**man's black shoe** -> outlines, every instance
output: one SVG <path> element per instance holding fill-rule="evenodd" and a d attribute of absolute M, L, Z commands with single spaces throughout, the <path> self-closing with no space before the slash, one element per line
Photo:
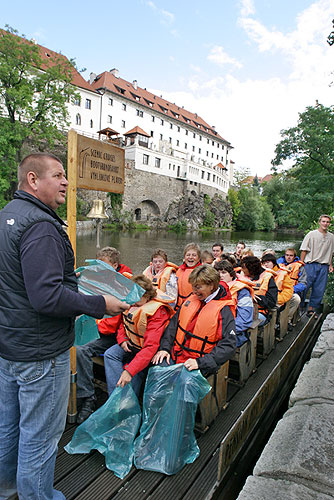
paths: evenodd
<path fill-rule="evenodd" d="M 83 403 L 80 411 L 78 415 L 76 420 L 77 424 L 80 424 L 84 422 L 95 410 L 96 405 L 96 401 L 95 397 L 93 398 L 89 398 L 85 399 Z"/>

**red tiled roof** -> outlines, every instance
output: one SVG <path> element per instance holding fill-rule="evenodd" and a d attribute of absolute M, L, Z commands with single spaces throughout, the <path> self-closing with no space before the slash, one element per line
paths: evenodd
<path fill-rule="evenodd" d="M 261 182 L 260 180 L 261 183 L 265 182 L 269 182 L 272 178 L 273 177 L 272 174 L 267 174 L 265 177 L 261 178 Z"/>
<path fill-rule="evenodd" d="M 101 135 L 111 136 L 115 135 L 119 135 L 119 132 L 115 131 L 115 130 L 108 127 L 96 132 Z"/>
<path fill-rule="evenodd" d="M 124 132 L 124 136 L 135 134 L 139 134 L 148 137 L 150 137 L 151 136 L 138 126 L 136 126 L 129 131 L 125 133 Z"/>
<path fill-rule="evenodd" d="M 46 69 L 46 67 L 61 63 L 71 64 L 69 60 L 63 55 L 40 45 L 36 44 L 39 50 L 39 54 L 42 60 L 42 65 L 40 69 Z M 72 64 L 72 79 L 71 83 L 76 86 L 90 91 L 96 93 L 95 89 L 88 83 L 76 69 Z M 23 42 L 30 43 L 34 43 L 29 40 L 7 32 L 6 30 L 0 29 L 0 35 L 9 34 L 20 39 Z"/>
<path fill-rule="evenodd" d="M 95 90 L 106 89 L 121 96 L 139 104 L 147 108 L 163 114 L 167 118 L 171 118 L 196 129 L 198 133 L 205 132 L 217 139 L 223 140 L 227 145 L 231 144 L 218 134 L 213 127 L 209 125 L 200 117 L 196 114 L 190 112 L 140 87 L 136 86 L 125 80 L 115 76 L 109 72 L 104 72 L 96 77 L 92 85 Z"/>

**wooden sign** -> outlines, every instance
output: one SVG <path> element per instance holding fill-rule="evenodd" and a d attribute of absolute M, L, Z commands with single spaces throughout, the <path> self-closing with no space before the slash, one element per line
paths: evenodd
<path fill-rule="evenodd" d="M 81 135 L 77 135 L 77 188 L 81 188 L 86 189 L 117 193 L 124 193 L 124 176 L 125 154 L 124 149 L 104 142 L 86 137 Z"/>

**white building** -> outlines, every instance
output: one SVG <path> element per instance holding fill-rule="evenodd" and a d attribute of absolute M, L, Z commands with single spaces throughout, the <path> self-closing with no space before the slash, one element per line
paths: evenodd
<path fill-rule="evenodd" d="M 74 104 L 69 105 L 72 126 L 77 132 L 97 138 L 100 130 L 110 128 L 124 146 L 126 160 L 133 160 L 136 169 L 185 180 L 194 185 L 202 184 L 209 187 L 218 193 L 227 194 L 233 175 L 233 171 L 229 156 L 232 147 L 230 143 L 218 134 L 214 127 L 209 125 L 200 117 L 138 86 L 136 80 L 131 83 L 119 77 L 118 70 L 114 69 L 99 75 L 91 74 L 90 82 L 77 86 L 82 99 Z"/>

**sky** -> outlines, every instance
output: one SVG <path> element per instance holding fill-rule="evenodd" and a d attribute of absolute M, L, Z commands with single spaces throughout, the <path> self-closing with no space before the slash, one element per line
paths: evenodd
<path fill-rule="evenodd" d="M 334 78 L 334 48 L 327 44 L 327 37 L 332 30 L 334 15 L 334 0 L 145 0 L 109 1 L 102 4 L 84 0 L 59 0 L 51 4 L 38 0 L 2 3 L 0 14 L 0 28 L 9 25 L 28 38 L 33 38 L 40 44 L 74 59 L 88 81 L 91 71 L 97 74 L 117 67 L 122 78 L 129 81 L 137 80 L 139 85 L 199 115 L 217 130 L 234 148 L 230 155 L 237 167 L 248 168 L 253 175 L 263 176 L 269 173 L 276 145 L 280 140 L 280 131 L 296 125 L 299 113 L 318 102 L 326 106 L 334 105 L 334 86 L 330 85 Z"/>

